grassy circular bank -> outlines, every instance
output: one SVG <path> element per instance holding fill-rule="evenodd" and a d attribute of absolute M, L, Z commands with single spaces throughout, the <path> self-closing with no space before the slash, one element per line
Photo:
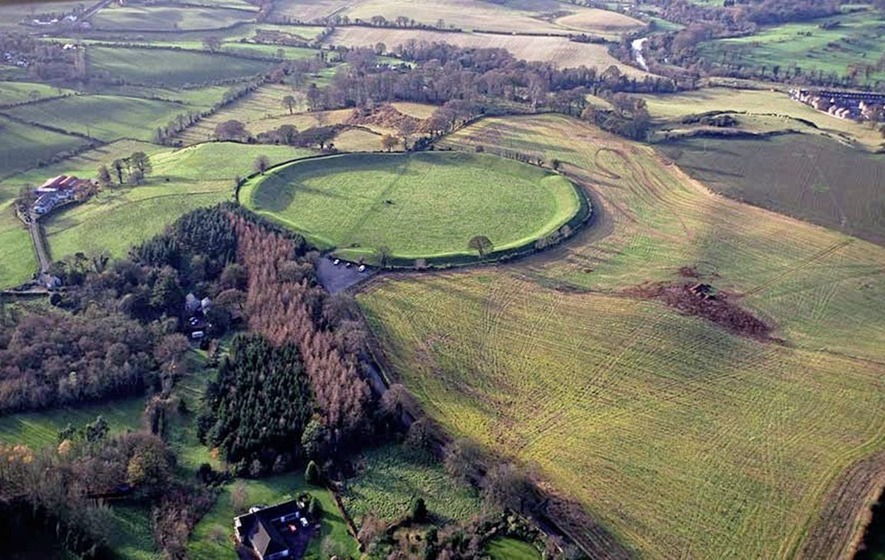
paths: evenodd
<path fill-rule="evenodd" d="M 527 164 L 486 154 L 455 152 L 419 152 L 407 154 L 343 154 L 291 162 L 249 179 L 240 192 L 240 200 L 249 208 L 302 234 L 321 249 L 333 249 L 340 258 L 377 263 L 380 248 L 389 248 L 390 264 L 408 266 L 420 258 L 431 264 L 461 263 L 476 259 L 478 253 L 467 245 L 474 236 L 485 236 L 493 243 L 492 257 L 533 246 L 537 240 L 556 234 L 563 226 L 582 221 L 582 215 L 589 213 L 587 202 L 571 181 L 561 175 Z"/>

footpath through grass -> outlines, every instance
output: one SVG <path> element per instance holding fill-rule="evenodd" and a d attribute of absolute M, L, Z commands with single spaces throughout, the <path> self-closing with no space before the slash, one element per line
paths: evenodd
<path fill-rule="evenodd" d="M 252 181 L 241 190 L 241 201 L 247 206 L 302 233 L 322 247 L 337 247 L 336 253 L 346 258 L 371 257 L 378 247 L 389 247 L 393 256 L 409 259 L 476 254 L 468 246 L 468 241 L 477 234 L 489 237 L 496 250 L 523 246 L 556 231 L 580 210 L 580 198 L 571 182 L 563 177 L 530 165 L 484 154 L 423 152 L 411 154 L 354 154 L 307 160 L 282 167 Z"/>

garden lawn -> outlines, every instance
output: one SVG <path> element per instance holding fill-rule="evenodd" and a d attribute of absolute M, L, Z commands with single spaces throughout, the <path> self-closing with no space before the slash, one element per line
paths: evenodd
<path fill-rule="evenodd" d="M 214 560 L 222 558 L 232 558 L 236 555 L 231 540 L 234 517 L 245 513 L 251 505 L 273 505 L 293 499 L 306 491 L 321 501 L 324 510 L 321 532 L 312 539 L 305 560 L 324 560 L 330 556 L 323 551 L 323 544 L 327 539 L 334 543 L 341 556 L 358 556 L 357 543 L 348 532 L 346 523 L 338 510 L 332 497 L 327 489 L 306 484 L 301 474 L 287 474 L 262 479 L 238 480 L 225 485 L 214 507 L 201 519 L 192 532 L 188 546 L 188 556 L 193 560 Z M 236 483 L 245 485 L 247 497 L 243 511 L 236 511 L 232 502 L 232 492 Z"/>
<path fill-rule="evenodd" d="M 492 560 L 540 560 L 541 556 L 536 548 L 530 544 L 513 538 L 494 538 L 484 547 Z"/>
<path fill-rule="evenodd" d="M 241 193 L 241 200 L 249 207 L 304 234 L 323 247 L 336 247 L 339 254 L 347 258 L 370 257 L 377 248 L 387 246 L 394 256 L 408 259 L 472 254 L 467 242 L 475 235 L 487 235 L 497 249 L 520 247 L 556 231 L 581 209 L 581 200 L 572 183 L 559 175 L 525 164 L 485 154 L 428 152 L 411 154 L 356 154 L 332 156 L 290 164 L 249 182 Z"/>

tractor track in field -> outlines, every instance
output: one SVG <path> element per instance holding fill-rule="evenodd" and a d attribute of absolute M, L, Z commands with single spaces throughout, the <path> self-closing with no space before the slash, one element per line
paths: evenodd
<path fill-rule="evenodd" d="M 857 462 L 836 481 L 824 500 L 824 508 L 813 525 L 798 557 L 819 560 L 834 560 L 853 557 L 864 536 L 865 529 L 872 517 L 871 507 L 885 486 L 885 450 L 872 456 Z"/>
<path fill-rule="evenodd" d="M 767 281 L 762 283 L 742 294 L 744 297 L 756 295 L 779 283 L 786 278 L 805 268 L 823 260 L 827 257 L 835 253 L 854 242 L 854 238 L 848 238 L 837 242 L 801 261 L 794 266 L 778 274 L 774 277 Z"/>

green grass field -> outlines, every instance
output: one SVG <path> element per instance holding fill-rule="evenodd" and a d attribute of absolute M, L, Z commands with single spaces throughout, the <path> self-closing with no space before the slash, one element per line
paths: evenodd
<path fill-rule="evenodd" d="M 128 504 L 115 504 L 110 507 L 112 523 L 109 529 L 110 536 L 109 545 L 120 560 L 160 560 L 163 555 L 156 549 L 151 530 L 151 513 L 148 505 Z"/>
<path fill-rule="evenodd" d="M 673 94 L 643 95 L 654 122 L 661 131 L 654 136 L 652 140 L 658 140 L 663 136 L 673 136 L 672 130 L 687 127 L 679 122 L 686 116 L 718 111 L 741 113 L 734 115 L 740 122 L 740 128 L 755 131 L 795 129 L 810 134 L 819 134 L 837 138 L 850 143 L 856 143 L 858 148 L 876 148 L 883 143 L 882 135 L 870 127 L 850 120 L 840 119 L 814 109 L 804 104 L 791 100 L 786 92 L 778 91 L 714 87 Z M 762 127 L 757 126 L 757 120 L 769 117 Z M 810 121 L 815 127 L 810 126 L 800 121 Z"/>
<path fill-rule="evenodd" d="M 8 82 L 0 82 L 0 107 L 34 100 L 73 94 L 73 91 L 65 88 L 58 88 L 46 84 L 21 82 Z"/>
<path fill-rule="evenodd" d="M 83 178 L 95 178 L 100 164 L 109 165 L 115 159 L 129 156 L 132 152 L 141 151 L 152 155 L 164 149 L 156 145 L 140 141 L 120 140 L 85 151 L 75 156 L 45 167 L 35 168 L 9 177 L 0 184 L 0 200 L 10 200 L 16 196 L 22 187 L 37 187 L 47 179 L 62 174 L 73 175 Z"/>
<path fill-rule="evenodd" d="M 189 542 L 187 553 L 192 560 L 211 560 L 236 557 L 230 536 L 233 531 L 233 517 L 246 511 L 236 511 L 232 502 L 232 493 L 235 484 L 244 484 L 246 489 L 245 510 L 254 505 L 272 505 L 292 499 L 307 491 L 322 502 L 324 512 L 321 533 L 312 540 L 304 559 L 311 560 L 320 560 L 329 557 L 322 550 L 322 544 L 327 539 L 335 542 L 348 555 L 357 556 L 357 543 L 348 532 L 346 524 L 328 490 L 319 487 L 307 485 L 300 474 L 289 474 L 260 479 L 238 481 L 226 485 L 213 508 L 200 521 L 194 529 Z"/>
<path fill-rule="evenodd" d="M 510 538 L 494 538 L 486 546 L 486 551 L 492 560 L 540 560 L 541 556 L 537 550 L 531 545 L 522 541 Z"/>
<path fill-rule="evenodd" d="M 19 285 L 30 279 L 37 270 L 37 260 L 30 236 L 25 226 L 15 215 L 12 201 L 4 202 L 0 190 L 0 289 L 7 288 Z"/>
<path fill-rule="evenodd" d="M 21 106 L 7 110 L 8 114 L 26 121 L 51 126 L 108 142 L 122 138 L 130 138 L 140 140 L 149 140 L 153 138 L 156 128 L 164 126 L 177 115 L 189 112 L 189 107 L 169 102 L 131 97 L 122 97 L 99 95 L 73 96 L 32 105 Z"/>
<path fill-rule="evenodd" d="M 101 414 L 108 423 L 112 433 L 122 432 L 128 429 L 137 430 L 141 424 L 141 416 L 146 402 L 143 397 L 129 398 L 75 407 L 68 407 L 36 412 L 11 414 L 0 417 L 0 442 L 9 443 L 23 443 L 34 449 L 50 446 L 54 447 L 59 443 L 57 435 L 69 423 L 75 427 L 80 428 L 93 421 Z"/>
<path fill-rule="evenodd" d="M 659 145 L 659 149 L 694 177 L 702 181 L 714 190 L 727 196 L 877 242 L 885 243 L 885 154 L 871 154 L 843 146 L 818 136 L 788 135 L 762 140 L 740 139 L 699 139 L 681 140 Z"/>
<path fill-rule="evenodd" d="M 178 31 L 209 30 L 227 27 L 236 23 L 253 20 L 256 12 L 254 8 L 247 5 L 247 9 L 229 9 L 218 6 L 206 7 L 190 7 L 134 5 L 118 6 L 113 5 L 100 11 L 93 19 L 94 28 L 101 31 Z"/>
<path fill-rule="evenodd" d="M 592 187 L 596 224 L 559 247 L 508 266 L 465 273 L 381 278 L 357 296 L 395 371 L 428 412 L 455 436 L 469 436 L 499 453 L 534 463 L 547 484 L 582 503 L 607 531 L 644 558 L 794 558 L 811 536 L 825 532 L 837 546 L 850 540 L 851 523 L 818 524 L 818 516 L 841 477 L 853 463 L 885 450 L 885 419 L 874 412 L 885 406 L 881 384 L 885 338 L 885 284 L 881 276 L 885 248 L 714 195 L 659 159 L 651 148 L 621 140 L 561 116 L 486 119 L 455 134 L 445 143 L 537 151 L 565 162 L 564 168 Z M 680 266 L 696 266 L 714 286 L 739 295 L 737 301 L 773 324 L 784 345 L 736 336 L 703 319 L 682 315 L 658 303 L 626 296 L 623 290 L 647 281 L 678 282 Z M 879 490 L 858 481 L 851 489 L 847 511 L 861 515 L 868 495 Z M 593 528 L 577 527 L 573 536 L 586 545 L 601 540 Z"/>
<path fill-rule="evenodd" d="M 387 245 L 395 256 L 406 258 L 469 254 L 467 240 L 476 235 L 487 235 L 498 249 L 522 246 L 555 231 L 577 213 L 580 207 L 579 197 L 571 183 L 562 177 L 529 165 L 488 155 L 460 153 L 428 153 L 406 154 L 355 154 L 308 160 L 280 168 L 249 183 L 241 192 L 241 200 L 249 207 L 305 234 L 321 246 L 338 248 L 337 253 L 347 258 L 370 257 L 375 248 Z"/>
<path fill-rule="evenodd" d="M 203 85 L 222 80 L 243 80 L 265 72 L 271 67 L 272 62 L 252 60 L 217 54 L 179 50 L 153 49 L 91 46 L 87 49 L 88 69 L 91 75 L 100 74 L 132 84 L 152 86 L 178 87 Z"/>
<path fill-rule="evenodd" d="M 47 160 L 62 152 L 74 150 L 88 144 L 86 140 L 77 137 L 46 130 L 33 126 L 13 121 L 0 116 L 0 177 L 10 175 L 36 166 L 39 162 Z"/>
<path fill-rule="evenodd" d="M 151 156 L 154 170 L 145 184 L 105 189 L 85 203 L 51 215 L 45 223 L 52 258 L 56 259 L 78 252 L 107 251 L 115 257 L 124 257 L 132 246 L 162 232 L 167 225 L 188 211 L 232 199 L 235 176 L 245 177 L 253 172 L 253 162 L 260 155 L 266 155 L 273 164 L 306 155 L 311 152 L 280 146 L 243 145 L 230 143 L 209 143 L 183 149 L 156 153 Z"/>
<path fill-rule="evenodd" d="M 785 73 L 789 65 L 794 64 L 806 74 L 821 71 L 825 74 L 835 73 L 839 77 L 845 75 L 850 64 L 866 63 L 875 67 L 869 76 L 863 71 L 858 73 L 857 84 L 868 85 L 885 82 L 885 69 L 875 69 L 876 63 L 885 52 L 881 29 L 885 21 L 885 12 L 869 8 L 855 13 L 840 15 L 804 23 L 791 23 L 763 29 L 749 36 L 703 43 L 698 53 L 714 62 L 724 62 L 759 68 L 765 66 L 770 76 L 776 66 Z M 831 29 L 819 28 L 822 23 L 835 23 L 839 25 Z"/>
<path fill-rule="evenodd" d="M 365 452 L 359 462 L 363 472 L 347 482 L 342 498 L 345 508 L 358 525 L 363 516 L 372 513 L 386 520 L 395 521 L 408 512 L 411 501 L 419 497 L 424 498 L 430 515 L 441 524 L 456 520 L 467 520 L 480 511 L 480 502 L 474 491 L 460 484 L 447 475 L 439 461 L 423 451 L 409 450 L 399 445 L 392 444 Z"/>

